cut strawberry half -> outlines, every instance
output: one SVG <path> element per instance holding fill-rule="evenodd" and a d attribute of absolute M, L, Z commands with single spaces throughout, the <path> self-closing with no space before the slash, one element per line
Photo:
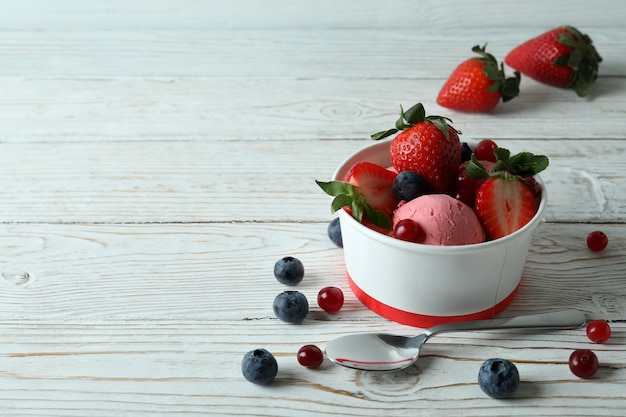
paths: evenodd
<path fill-rule="evenodd" d="M 364 224 L 368 222 L 376 226 L 386 229 L 391 229 L 392 225 L 390 217 L 395 209 L 399 201 L 393 190 L 393 182 L 397 174 L 379 165 L 368 162 L 362 162 L 354 165 L 346 176 L 346 181 L 315 182 L 328 194 L 335 197 L 330 207 L 333 212 L 347 206 L 351 211 L 353 217 Z"/>
<path fill-rule="evenodd" d="M 393 213 L 399 201 L 393 190 L 393 183 L 397 174 L 389 170 L 382 166 L 368 162 L 362 162 L 354 165 L 349 172 L 347 176 L 346 181 L 356 186 L 365 198 L 365 200 L 373 209 L 381 211 L 389 215 Z"/>
<path fill-rule="evenodd" d="M 479 189 L 476 196 L 475 209 L 490 239 L 497 239 L 510 234 L 520 229 L 532 219 L 536 213 L 535 196 L 527 184 L 522 181 L 519 177 L 504 175 L 505 176 L 489 178 Z"/>

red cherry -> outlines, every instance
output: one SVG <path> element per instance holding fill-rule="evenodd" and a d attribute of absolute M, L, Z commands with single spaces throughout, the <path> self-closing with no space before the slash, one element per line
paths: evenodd
<path fill-rule="evenodd" d="M 493 151 L 498 148 L 497 144 L 493 140 L 489 139 L 484 139 L 479 142 L 475 147 L 474 152 L 474 156 L 479 160 L 484 160 L 494 162 L 496 162 L 496 157 Z"/>
<path fill-rule="evenodd" d="M 325 311 L 329 313 L 335 313 L 339 311 L 342 307 L 344 302 L 344 295 L 341 289 L 336 287 L 324 287 L 319 291 L 317 299 L 318 305 Z"/>
<path fill-rule="evenodd" d="M 597 357 L 593 351 L 586 349 L 579 349 L 571 353 L 569 360 L 569 366 L 572 373 L 580 378 L 587 379 L 595 375 L 599 367 L 599 362 Z"/>
<path fill-rule="evenodd" d="M 322 364 L 324 359 L 324 355 L 320 348 L 314 345 L 305 345 L 299 349 L 297 356 L 297 360 L 301 365 L 311 369 L 318 368 Z"/>
<path fill-rule="evenodd" d="M 414 221 L 410 219 L 403 219 L 398 222 L 394 228 L 393 232 L 393 236 L 398 239 L 411 242 L 419 243 L 423 242 L 425 238 L 425 234 L 423 230 L 419 224 Z"/>
<path fill-rule="evenodd" d="M 608 244 L 608 237 L 604 232 L 600 231 L 593 231 L 588 235 L 587 240 L 587 245 L 590 250 L 594 252 L 599 252 L 605 249 Z"/>
<path fill-rule="evenodd" d="M 595 343 L 603 343 L 609 340 L 611 333 L 611 328 L 609 324 L 604 320 L 594 320 L 589 322 L 586 328 L 586 333 L 589 339 Z"/>

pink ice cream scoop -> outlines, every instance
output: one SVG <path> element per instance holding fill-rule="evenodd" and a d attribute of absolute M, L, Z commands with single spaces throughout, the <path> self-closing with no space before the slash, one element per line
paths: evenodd
<path fill-rule="evenodd" d="M 478 218 L 473 209 L 462 202 L 448 195 L 442 194 L 427 194 L 400 205 L 393 214 L 393 225 L 404 219 L 410 219 L 418 223 L 424 232 L 425 240 L 421 243 L 432 245 L 442 245 L 447 246 L 472 244 L 484 242 L 486 237 L 485 233 Z"/>

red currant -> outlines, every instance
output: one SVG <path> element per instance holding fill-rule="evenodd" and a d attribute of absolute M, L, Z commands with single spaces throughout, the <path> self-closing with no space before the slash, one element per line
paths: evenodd
<path fill-rule="evenodd" d="M 608 237 L 604 232 L 600 231 L 593 231 L 588 235 L 587 240 L 587 245 L 590 250 L 594 252 L 599 252 L 605 249 L 608 244 Z"/>
<path fill-rule="evenodd" d="M 320 348 L 314 345 L 305 345 L 298 350 L 297 359 L 300 365 L 304 366 L 311 369 L 318 368 L 322 364 L 324 359 L 324 355 Z"/>
<path fill-rule="evenodd" d="M 497 144 L 493 140 L 489 139 L 484 139 L 479 142 L 475 147 L 474 152 L 474 156 L 479 160 L 484 160 L 494 162 L 496 162 L 496 157 L 493 151 L 498 148 Z"/>
<path fill-rule="evenodd" d="M 393 232 L 393 236 L 398 239 L 411 242 L 419 243 L 423 242 L 425 238 L 425 234 L 423 230 L 419 224 L 414 221 L 410 219 L 403 219 L 398 222 L 394 228 Z"/>
<path fill-rule="evenodd" d="M 586 328 L 586 333 L 589 339 L 595 343 L 603 343 L 609 340 L 611 333 L 611 328 L 609 324 L 604 320 L 594 320 L 589 322 Z"/>
<path fill-rule="evenodd" d="M 329 313 L 335 313 L 339 311 L 342 307 L 344 302 L 344 295 L 341 289 L 336 287 L 325 287 L 320 290 L 317 297 L 318 305 L 325 311 Z"/>
<path fill-rule="evenodd" d="M 569 360 L 569 366 L 572 373 L 580 378 L 587 379 L 593 377 L 596 373 L 599 367 L 599 362 L 597 357 L 593 351 L 586 349 L 578 349 L 571 353 Z"/>

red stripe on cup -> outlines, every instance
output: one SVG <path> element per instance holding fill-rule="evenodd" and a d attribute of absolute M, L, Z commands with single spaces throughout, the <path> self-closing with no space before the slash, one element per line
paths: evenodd
<path fill-rule="evenodd" d="M 447 316 L 440 316 L 424 315 L 410 312 L 395 308 L 379 301 L 369 295 L 359 288 L 348 274 L 348 280 L 352 291 L 359 300 L 368 308 L 377 314 L 398 323 L 423 328 L 427 328 L 442 324 L 455 322 L 488 319 L 492 318 L 506 309 L 511 303 L 515 297 L 519 289 L 519 285 L 504 299 L 493 307 L 482 311 L 463 315 Z"/>

